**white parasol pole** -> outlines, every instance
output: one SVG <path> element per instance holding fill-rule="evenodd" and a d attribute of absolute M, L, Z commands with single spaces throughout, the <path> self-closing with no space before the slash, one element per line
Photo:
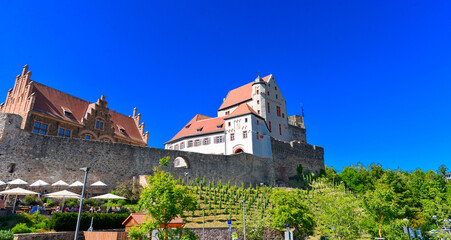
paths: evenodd
<path fill-rule="evenodd" d="M 14 215 L 15 211 L 15 208 L 17 200 L 17 196 L 16 194 L 15 199 L 12 212 Z"/>

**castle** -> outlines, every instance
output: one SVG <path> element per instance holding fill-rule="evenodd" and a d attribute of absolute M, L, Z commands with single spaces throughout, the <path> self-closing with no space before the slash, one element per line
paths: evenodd
<path fill-rule="evenodd" d="M 133 116 L 126 116 L 109 109 L 103 96 L 94 104 L 30 80 L 31 73 L 26 65 L 21 75 L 17 76 L 14 88 L 8 92 L 6 103 L 1 105 L 0 120 L 0 180 L 7 181 L 18 178 L 31 182 L 41 179 L 47 182 L 62 180 L 70 182 L 83 180 L 78 167 L 91 167 L 88 184 L 99 180 L 105 182 L 111 190 L 119 183 L 143 175 L 149 175 L 162 157 L 169 156 L 172 164 L 163 168 L 175 177 L 187 177 L 193 179 L 197 176 L 234 183 L 257 184 L 263 183 L 273 185 L 279 182 L 287 182 L 289 178 L 297 174 L 296 168 L 300 163 L 306 171 L 318 172 L 324 168 L 324 148 L 307 144 L 302 116 L 286 117 L 285 103 L 271 75 L 260 79 L 242 87 L 252 90 L 251 100 L 247 94 L 244 99 L 237 99 L 233 89 L 219 110 L 217 118 L 209 118 L 198 114 L 191 122 L 191 126 L 182 128 L 181 134 L 190 133 L 167 143 L 164 149 L 147 147 L 148 133 L 144 133 L 144 123 L 140 123 L 140 116 L 134 109 Z M 188 149 L 196 149 L 194 140 L 211 134 L 223 134 L 224 138 L 230 139 L 232 133 L 236 134 L 235 143 L 241 141 L 240 146 L 232 145 L 226 148 L 228 141 L 223 143 L 217 152 L 185 151 L 189 147 L 180 149 L 181 142 L 193 140 L 193 146 Z M 248 130 L 248 140 L 253 139 L 247 143 L 238 137 L 238 133 L 244 138 L 244 130 Z M 214 122 L 203 128 L 198 126 L 205 120 Z M 218 132 L 210 131 L 210 126 L 217 128 L 222 124 Z M 262 109 L 251 104 L 263 104 Z M 246 117 L 248 122 L 256 126 L 246 125 Z M 266 97 L 274 95 L 274 99 Z M 272 107 L 267 111 L 266 106 Z"/>
<path fill-rule="evenodd" d="M 270 158 L 274 156 L 271 150 L 271 138 L 286 142 L 295 141 L 306 142 L 305 125 L 304 127 L 303 116 L 296 115 L 288 117 L 286 115 L 286 102 L 273 76 L 274 75 L 270 75 L 263 78 L 259 76 L 252 82 L 230 91 L 219 108 L 217 117 L 213 118 L 198 114 L 190 121 L 169 141 L 165 143 L 165 148 L 186 151 L 214 154 L 223 154 L 228 155 L 243 152 L 249 153 L 261 157 Z"/>

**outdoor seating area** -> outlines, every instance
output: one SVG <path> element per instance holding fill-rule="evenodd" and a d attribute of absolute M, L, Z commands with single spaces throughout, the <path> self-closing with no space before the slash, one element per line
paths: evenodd
<path fill-rule="evenodd" d="M 32 214 L 38 212 L 42 215 L 52 215 L 56 212 L 79 212 L 79 207 L 78 203 L 81 196 L 83 184 L 79 181 L 69 184 L 61 180 L 51 184 L 41 180 L 38 180 L 30 184 L 22 179 L 17 179 L 7 182 L 0 181 L 0 216 L 12 214 L 25 213 Z M 87 185 L 84 199 L 92 202 L 83 206 L 83 212 L 96 213 L 113 213 L 122 211 L 119 207 L 110 207 L 109 203 L 111 199 L 124 199 L 126 198 L 109 193 L 103 194 L 97 194 L 106 192 L 105 188 L 107 185 L 100 181 Z M 102 200 L 106 200 L 106 206 L 103 207 Z M 92 204 L 96 202 L 99 204 Z"/>

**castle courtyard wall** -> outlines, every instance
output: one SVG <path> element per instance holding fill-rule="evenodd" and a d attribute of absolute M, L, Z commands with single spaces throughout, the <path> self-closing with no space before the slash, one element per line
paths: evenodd
<path fill-rule="evenodd" d="M 19 178 L 31 183 L 39 179 L 52 183 L 61 180 L 71 183 L 77 180 L 82 182 L 83 174 L 78 168 L 85 167 L 91 168 L 88 178 L 88 185 L 99 180 L 108 184 L 108 189 L 113 188 L 116 184 L 131 179 L 135 176 L 152 174 L 153 168 L 159 165 L 159 159 L 169 155 L 171 162 L 176 158 L 181 156 L 188 160 L 188 168 L 176 168 L 171 164 L 163 169 L 169 172 L 176 178 L 180 176 L 185 179 L 185 172 L 193 181 L 196 175 L 210 179 L 220 180 L 224 183 L 230 180 L 232 184 L 257 184 L 264 183 L 272 185 L 278 180 L 284 179 L 285 175 L 281 174 L 281 167 L 289 177 L 301 161 L 305 169 L 316 171 L 324 167 L 323 149 L 305 143 L 297 145 L 273 140 L 272 150 L 275 158 L 261 158 L 245 153 L 230 155 L 215 155 L 137 146 L 99 141 L 90 141 L 73 138 L 63 138 L 33 134 L 20 129 L 21 117 L 17 115 L 0 113 L 0 180 L 7 181 Z"/>

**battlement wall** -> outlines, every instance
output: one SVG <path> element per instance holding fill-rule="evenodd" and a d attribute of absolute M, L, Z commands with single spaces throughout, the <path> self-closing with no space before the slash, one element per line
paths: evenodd
<path fill-rule="evenodd" d="M 272 149 L 275 158 L 260 158 L 250 154 L 244 153 L 233 155 L 222 155 L 204 154 L 137 146 L 99 141 L 90 141 L 73 138 L 64 138 L 38 135 L 20 129 L 21 117 L 17 115 L 0 113 L 0 180 L 7 181 L 20 178 L 30 183 L 40 179 L 50 183 L 63 180 L 69 183 L 83 180 L 83 174 L 78 168 L 90 166 L 91 170 L 88 179 L 88 185 L 100 180 L 108 184 L 109 189 L 114 188 L 116 184 L 131 179 L 135 176 L 152 174 L 154 167 L 159 165 L 159 159 L 169 155 L 172 164 L 162 169 L 169 172 L 176 178 L 180 176 L 185 180 L 185 172 L 192 181 L 196 175 L 210 179 L 220 180 L 224 183 L 230 180 L 232 184 L 239 184 L 243 182 L 248 185 L 264 183 L 272 185 L 279 179 L 284 179 L 285 175 L 280 172 L 285 170 L 289 177 L 301 161 L 305 169 L 310 169 L 315 172 L 324 167 L 323 149 L 306 144 L 292 144 L 274 140 Z M 178 157 L 184 157 L 188 163 L 188 168 L 175 168 L 172 161 Z"/>
<path fill-rule="evenodd" d="M 324 160 L 324 148 L 299 141 L 295 141 L 287 142 L 282 141 L 272 138 L 271 142 L 273 153 L 273 158 L 276 175 L 276 180 L 288 181 L 288 178 L 297 175 L 296 167 L 300 164 L 302 164 L 304 172 L 305 171 L 309 170 L 318 174 L 321 169 L 325 169 Z"/>

